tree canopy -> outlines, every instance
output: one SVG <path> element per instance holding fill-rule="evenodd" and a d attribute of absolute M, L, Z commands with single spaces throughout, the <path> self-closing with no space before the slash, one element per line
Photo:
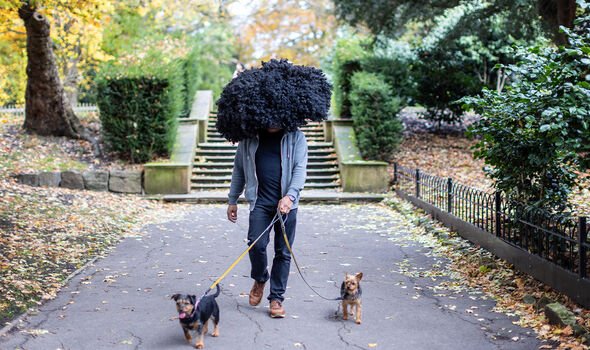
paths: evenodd
<path fill-rule="evenodd" d="M 354 25 L 361 24 L 367 26 L 374 34 L 399 35 L 405 31 L 409 23 L 420 23 L 424 32 L 437 25 L 432 19 L 457 6 L 479 6 L 478 10 L 471 13 L 465 24 L 471 24 L 475 30 L 479 20 L 498 14 L 507 14 L 506 32 L 512 33 L 516 36 L 526 35 L 526 29 L 540 20 L 546 28 L 554 34 L 557 41 L 565 42 L 565 37 L 559 33 L 559 26 L 572 27 L 577 5 L 575 0 L 499 0 L 477 1 L 445 0 L 426 1 L 422 0 L 373 0 L 369 1 L 351 0 L 334 0 L 339 18 Z"/>

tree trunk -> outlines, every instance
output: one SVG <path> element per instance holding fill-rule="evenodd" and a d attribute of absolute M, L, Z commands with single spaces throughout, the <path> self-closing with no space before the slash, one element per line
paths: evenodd
<path fill-rule="evenodd" d="M 554 33 L 554 43 L 561 45 L 567 45 L 567 38 L 564 34 L 559 32 L 559 26 L 563 26 L 569 28 L 573 28 L 573 23 L 575 18 L 577 5 L 575 0 L 540 0 L 538 3 L 539 13 L 552 29 Z"/>
<path fill-rule="evenodd" d="M 576 0 L 557 0 L 557 14 L 558 24 L 564 26 L 568 28 L 573 28 L 573 25 L 576 14 Z"/>
<path fill-rule="evenodd" d="M 26 70 L 27 74 L 27 83 L 25 97 L 25 121 L 23 127 L 27 130 L 40 135 L 61 136 L 84 139 L 92 143 L 95 156 L 100 154 L 100 148 L 97 142 L 82 125 L 75 114 L 71 105 L 68 101 L 59 77 L 58 70 L 50 36 L 50 24 L 46 17 L 36 11 L 34 7 L 24 4 L 18 9 L 19 17 L 24 21 L 27 40 L 26 45 L 28 61 Z"/>

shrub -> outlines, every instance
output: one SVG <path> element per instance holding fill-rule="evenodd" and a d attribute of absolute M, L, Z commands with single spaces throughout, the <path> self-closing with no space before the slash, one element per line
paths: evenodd
<path fill-rule="evenodd" d="M 98 104 L 102 126 L 103 137 L 110 149 L 133 163 L 142 163 L 150 160 L 155 156 L 169 154 L 173 144 L 177 125 L 177 119 L 180 115 L 185 102 L 183 89 L 182 68 L 178 60 L 168 63 L 161 57 L 155 54 L 138 64 L 124 66 L 109 64 L 104 67 L 98 80 Z"/>
<path fill-rule="evenodd" d="M 403 99 L 406 104 L 411 104 L 415 93 L 415 86 L 411 74 L 411 69 L 413 62 L 409 59 L 397 55 L 392 57 L 384 57 L 372 56 L 364 58 L 359 62 L 363 72 L 377 73 L 382 76 L 385 81 L 392 89 L 393 93 Z"/>
<path fill-rule="evenodd" d="M 401 133 L 403 128 L 402 124 L 398 117 L 398 113 L 403 107 L 401 98 L 393 95 L 392 90 L 383 77 L 375 73 L 357 72 L 351 77 L 351 85 L 350 100 L 352 104 L 351 109 L 355 132 L 360 150 L 365 159 L 378 159 L 388 161 L 392 153 L 400 144 L 402 137 Z"/>
<path fill-rule="evenodd" d="M 584 145 L 588 143 L 590 112 L 590 79 L 588 66 L 590 62 L 590 31 L 586 30 L 581 35 L 565 30 L 571 46 L 556 48 L 533 48 L 520 53 L 520 63 L 507 68 L 517 76 L 504 93 L 484 89 L 482 97 L 465 98 L 466 106 L 473 108 L 482 115 L 482 120 L 471 129 L 471 134 L 480 135 L 481 139 L 475 146 L 475 157 L 485 159 L 488 175 L 494 179 L 496 188 L 506 193 L 509 199 L 532 205 L 541 206 L 553 211 L 560 212 L 568 209 L 567 197 L 577 182 L 577 175 L 583 155 Z M 589 23 L 587 17 L 580 22 Z"/>
<path fill-rule="evenodd" d="M 350 118 L 351 114 L 351 104 L 349 99 L 349 95 L 351 87 L 351 78 L 354 73 L 361 70 L 361 65 L 360 61 L 371 54 L 365 49 L 368 44 L 368 40 L 364 38 L 354 37 L 339 40 L 336 44 L 332 61 L 333 87 L 335 105 L 334 114 L 343 118 Z"/>
<path fill-rule="evenodd" d="M 413 79 L 416 83 L 415 96 L 416 103 L 425 107 L 427 111 L 423 114 L 423 118 L 439 123 L 460 123 L 463 112 L 461 105 L 455 102 L 465 96 L 474 95 L 480 92 L 483 86 L 473 73 L 477 68 L 466 61 L 453 59 L 448 51 L 436 48 L 431 51 L 419 51 L 419 58 L 414 64 L 412 70 Z"/>

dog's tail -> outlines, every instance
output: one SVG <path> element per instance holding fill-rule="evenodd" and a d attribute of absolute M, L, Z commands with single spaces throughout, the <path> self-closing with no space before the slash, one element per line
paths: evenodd
<path fill-rule="evenodd" d="M 219 296 L 220 294 L 220 287 L 218 283 L 216 286 L 216 293 L 212 296 L 215 298 Z"/>

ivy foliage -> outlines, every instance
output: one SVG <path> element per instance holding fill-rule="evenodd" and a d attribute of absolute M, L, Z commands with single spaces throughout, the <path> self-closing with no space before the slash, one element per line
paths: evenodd
<path fill-rule="evenodd" d="M 589 16 L 577 20 L 578 32 L 562 28 L 569 41 L 569 46 L 555 47 L 536 47 L 518 52 L 518 64 L 505 67 L 516 76 L 503 93 L 485 88 L 481 96 L 462 99 L 466 108 L 472 108 L 482 116 L 482 120 L 470 129 L 470 133 L 481 137 L 475 147 L 475 157 L 485 160 L 487 173 L 494 179 L 497 189 L 505 193 L 509 199 L 530 205 L 541 206 L 556 212 L 568 210 L 567 197 L 578 181 L 577 171 L 588 167 L 588 144 L 590 140 L 590 43 Z"/>

